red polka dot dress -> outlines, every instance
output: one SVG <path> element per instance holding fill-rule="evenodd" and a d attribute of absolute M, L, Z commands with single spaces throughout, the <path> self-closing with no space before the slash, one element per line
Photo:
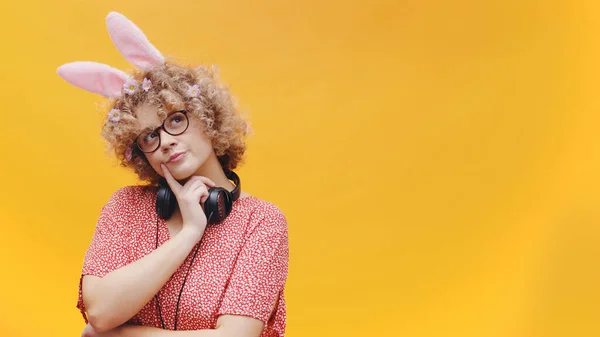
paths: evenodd
<path fill-rule="evenodd" d="M 286 324 L 286 309 L 284 291 L 288 270 L 288 235 L 286 218 L 275 205 L 252 196 L 235 200 L 230 215 L 221 223 L 207 227 L 182 292 L 179 307 L 177 330 L 191 330 L 214 329 L 219 315 L 228 314 L 249 316 L 263 321 L 266 325 L 260 337 L 284 336 Z M 84 275 L 94 275 L 100 277 L 141 258 L 155 250 L 158 219 L 158 246 L 163 244 L 171 238 L 165 221 L 157 217 L 155 209 L 156 188 L 148 186 L 126 186 L 114 193 L 102 210 L 92 239 L 85 256 L 79 287 L 78 307 L 87 323 L 82 296 L 82 279 Z M 183 281 L 193 257 L 195 246 L 186 259 L 159 292 L 158 299 L 165 327 L 172 330 L 174 325 L 176 304 Z M 128 323 L 162 328 L 156 298 L 152 298 Z"/>

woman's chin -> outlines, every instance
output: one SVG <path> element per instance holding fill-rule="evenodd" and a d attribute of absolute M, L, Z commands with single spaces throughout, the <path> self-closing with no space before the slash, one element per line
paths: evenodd
<path fill-rule="evenodd" d="M 191 168 L 189 165 L 182 165 L 172 169 L 170 168 L 169 168 L 171 173 L 175 179 L 180 181 L 189 179 L 194 173 L 195 171 L 192 166 Z"/>

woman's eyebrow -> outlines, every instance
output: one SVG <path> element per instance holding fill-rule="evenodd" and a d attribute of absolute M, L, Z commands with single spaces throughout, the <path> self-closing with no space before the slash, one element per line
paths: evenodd
<path fill-rule="evenodd" d="M 160 124 L 159 124 L 155 126 L 150 125 L 145 127 L 141 127 L 139 131 L 139 133 L 146 131 L 153 131 L 160 127 L 165 120 L 170 116 L 175 113 L 183 110 L 185 109 L 180 109 L 166 110 L 163 108 L 159 108 L 159 111 L 165 114 L 165 118 L 164 119 L 159 116 L 160 120 Z"/>
<path fill-rule="evenodd" d="M 139 129 L 138 134 L 148 131 L 153 131 L 160 127 L 158 126 L 154 126 L 150 125 L 145 127 L 140 128 L 140 131 Z"/>

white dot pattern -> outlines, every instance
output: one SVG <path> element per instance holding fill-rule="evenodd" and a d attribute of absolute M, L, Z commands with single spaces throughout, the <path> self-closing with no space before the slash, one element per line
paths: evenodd
<path fill-rule="evenodd" d="M 266 201 L 252 196 L 235 201 L 230 215 L 220 224 L 208 226 L 205 232 L 182 294 L 179 309 L 177 330 L 188 330 L 214 329 L 219 315 L 230 314 L 253 317 L 266 323 L 261 337 L 284 336 L 286 324 L 286 308 L 284 289 L 288 273 L 288 234 L 286 218 L 278 207 Z M 155 248 L 157 215 L 155 209 L 156 190 L 148 186 L 126 186 L 114 193 L 102 210 L 91 242 L 85 255 L 79 287 L 78 307 L 87 323 L 83 301 L 81 283 L 84 275 L 94 275 L 100 277 L 137 260 L 152 252 Z M 196 247 L 158 293 L 163 318 L 167 329 L 173 329 L 176 304 L 181 286 Z M 154 297 L 127 323 L 158 327 L 162 327 Z M 163 219 L 159 219 L 159 246 L 169 240 L 170 234 Z"/>

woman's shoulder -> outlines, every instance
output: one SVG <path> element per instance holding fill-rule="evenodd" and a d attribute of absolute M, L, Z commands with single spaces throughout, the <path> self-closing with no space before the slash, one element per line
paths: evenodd
<path fill-rule="evenodd" d="M 134 211 L 142 209 L 154 203 L 155 191 L 154 187 L 146 185 L 129 185 L 121 187 L 114 192 L 112 194 L 104 207 L 108 211 L 121 213 L 129 210 Z"/>
<path fill-rule="evenodd" d="M 147 185 L 128 185 L 118 188 L 111 196 L 109 202 L 133 202 L 145 199 L 151 195 L 155 193 L 155 187 Z"/>
<path fill-rule="evenodd" d="M 251 209 L 252 217 L 256 219 L 259 224 L 260 222 L 263 226 L 274 227 L 278 227 L 284 230 L 287 226 L 287 219 L 282 209 L 273 202 L 253 195 L 249 195 L 238 200 L 241 203 L 246 207 Z"/>

